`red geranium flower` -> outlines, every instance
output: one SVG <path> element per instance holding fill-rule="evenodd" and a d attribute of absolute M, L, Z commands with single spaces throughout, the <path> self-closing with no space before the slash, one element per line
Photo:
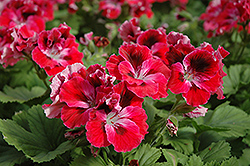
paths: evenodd
<path fill-rule="evenodd" d="M 144 136 L 147 132 L 148 126 L 146 122 L 147 116 L 142 108 L 135 106 L 128 106 L 119 111 L 114 109 L 112 112 L 107 113 L 103 110 L 96 111 L 94 110 L 90 112 L 90 118 L 86 125 L 86 133 L 88 141 L 95 147 L 102 147 L 109 146 L 111 143 L 114 147 L 114 150 L 118 152 L 125 152 L 130 151 L 138 146 L 144 138 Z"/>
<path fill-rule="evenodd" d="M 150 29 L 144 32 L 139 36 L 138 35 L 137 42 L 138 44 L 148 46 L 146 47 L 151 48 L 154 44 L 159 43 L 166 43 L 167 41 L 166 37 L 167 37 L 164 29 L 162 28 L 158 28 L 157 30 L 153 29 Z"/>
<path fill-rule="evenodd" d="M 86 70 L 82 64 L 76 63 L 77 64 L 70 65 L 64 70 L 56 75 L 52 80 L 51 87 L 52 91 L 51 94 L 52 104 L 45 104 L 43 107 L 45 111 L 47 117 L 52 118 L 56 117 L 61 118 L 66 126 L 70 128 L 80 127 L 81 125 L 85 125 L 88 120 L 88 113 L 93 109 L 106 108 L 110 110 L 115 108 L 119 110 L 120 108 L 118 103 L 119 99 L 119 94 L 113 93 L 113 85 L 114 77 L 109 76 L 105 73 L 105 69 L 100 65 L 96 64 L 91 66 Z"/>
<path fill-rule="evenodd" d="M 126 42 L 132 42 L 136 43 L 137 37 L 143 32 L 140 29 L 139 25 L 138 27 L 139 22 L 138 24 L 138 19 L 136 18 L 131 19 L 130 21 L 126 21 L 120 26 L 118 30 L 120 34 L 121 39 Z"/>
<path fill-rule="evenodd" d="M 154 99 L 167 96 L 167 92 L 166 85 L 168 80 L 170 76 L 170 70 L 161 60 L 157 58 L 153 58 L 150 50 L 146 46 L 142 46 L 137 44 L 127 44 L 120 47 L 119 51 L 120 55 L 115 57 L 115 55 L 111 56 L 106 65 L 108 69 L 110 74 L 115 76 L 118 79 L 124 80 L 127 84 L 127 88 L 133 92 L 139 97 L 144 98 L 142 97 L 149 96 L 154 98 Z"/>
<path fill-rule="evenodd" d="M 75 42 L 75 36 L 69 33 L 70 29 L 69 25 L 68 27 L 65 23 L 61 25 L 57 28 L 52 28 L 54 29 L 48 31 L 44 31 L 39 34 L 38 45 L 33 51 L 32 53 L 32 57 L 35 62 L 42 68 L 44 68 L 47 74 L 51 76 L 56 74 L 64 69 L 69 65 L 76 63 L 82 63 L 83 54 L 77 50 L 79 44 Z"/>
<path fill-rule="evenodd" d="M 118 18 L 121 13 L 121 6 L 124 2 L 124 0 L 102 0 L 101 2 L 100 0 L 99 6 L 99 10 L 102 11 L 103 9 L 102 15 L 110 19 L 114 19 Z"/>
<path fill-rule="evenodd" d="M 186 100 L 188 104 L 194 106 L 198 106 L 206 103 L 210 97 L 211 93 L 215 92 L 221 85 L 221 81 L 222 76 L 217 72 L 220 70 L 219 61 L 214 58 L 213 54 L 212 54 L 206 50 L 202 50 L 196 49 L 198 50 L 193 51 L 187 55 L 184 59 L 182 65 L 179 61 L 171 66 L 172 71 L 170 79 L 168 84 L 168 88 L 174 93 L 179 94 L 177 93 L 182 93 L 182 95 Z"/>

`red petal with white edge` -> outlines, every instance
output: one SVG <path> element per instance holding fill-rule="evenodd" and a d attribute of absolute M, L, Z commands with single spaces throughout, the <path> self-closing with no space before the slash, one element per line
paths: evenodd
<path fill-rule="evenodd" d="M 51 118 L 60 118 L 61 114 L 61 113 L 62 108 L 66 105 L 64 102 L 60 102 L 59 100 L 59 96 L 56 96 L 55 101 L 54 100 L 52 104 L 45 104 L 41 107 L 43 108 L 46 115 L 46 117 Z"/>
<path fill-rule="evenodd" d="M 139 131 L 139 127 L 132 121 L 128 119 L 120 119 L 115 122 L 114 126 L 112 125 L 106 124 L 105 126 L 105 130 L 107 134 L 107 138 L 110 143 L 113 144 L 114 148 L 115 151 L 120 152 L 126 152 L 130 151 L 138 146 L 141 142 L 143 138 Z"/>
<path fill-rule="evenodd" d="M 95 90 L 93 86 L 87 81 L 80 77 L 75 77 L 70 80 L 64 83 L 61 88 L 60 94 L 60 101 L 66 102 L 69 107 L 74 107 L 89 108 L 95 101 Z"/>
<path fill-rule="evenodd" d="M 202 50 L 197 50 L 193 51 L 184 58 L 183 63 L 188 73 L 190 69 L 193 74 L 194 74 L 195 78 L 196 79 L 201 81 L 210 79 L 211 78 L 216 75 L 216 74 L 219 70 L 219 65 L 218 61 L 215 60 L 213 55 L 210 52 Z"/>
<path fill-rule="evenodd" d="M 192 85 L 192 84 L 184 78 L 184 70 L 182 64 L 179 62 L 174 64 L 171 67 L 171 76 L 168 83 L 168 87 L 171 91 L 172 92 L 176 94 L 183 93 L 187 93 Z"/>
<path fill-rule="evenodd" d="M 136 44 L 125 44 L 127 45 L 122 45 L 119 49 L 119 53 L 126 61 L 130 62 L 135 70 L 138 66 L 142 65 L 143 61 L 148 60 L 146 59 L 152 58 L 152 55 L 150 49 L 145 46 L 140 45 Z"/>
<path fill-rule="evenodd" d="M 86 123 L 89 119 L 89 113 L 90 109 L 85 109 L 73 107 L 64 106 L 62 109 L 61 114 L 61 118 L 64 123 L 65 126 L 72 129 L 76 127 L 79 127 L 86 124 Z"/>
<path fill-rule="evenodd" d="M 107 139 L 107 137 L 104 126 L 106 121 L 107 116 L 104 110 L 99 110 L 97 111 L 91 111 L 89 115 L 90 117 L 89 121 L 87 123 L 85 129 L 86 127 L 87 133 L 86 131 L 87 140 L 94 146 L 99 148 L 101 147 L 105 147 L 110 145 L 110 144 Z"/>
<path fill-rule="evenodd" d="M 166 39 L 167 37 L 167 43 L 170 44 L 175 45 L 179 43 L 181 40 L 183 44 L 188 44 L 190 43 L 190 39 L 185 35 L 184 35 L 181 33 L 172 31 L 167 35 Z"/>
<path fill-rule="evenodd" d="M 124 58 L 123 57 L 119 55 L 120 56 L 117 56 L 113 54 L 114 55 L 111 55 L 109 59 L 106 63 L 106 66 L 108 70 L 110 75 L 115 76 L 117 80 L 122 80 L 122 75 L 119 73 L 118 66 L 121 61 L 124 61 Z"/>
<path fill-rule="evenodd" d="M 192 85 L 192 87 L 190 89 L 187 93 L 183 93 L 182 95 L 186 100 L 187 104 L 192 106 L 195 107 L 201 105 L 206 104 L 210 97 L 210 93 L 205 90 L 201 89 L 200 89 L 194 85 Z"/>

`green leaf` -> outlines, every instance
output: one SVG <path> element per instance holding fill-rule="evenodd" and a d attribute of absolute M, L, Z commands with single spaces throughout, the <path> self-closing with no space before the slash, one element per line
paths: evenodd
<path fill-rule="evenodd" d="M 236 157 L 231 157 L 230 159 L 226 160 L 221 163 L 221 166 L 238 166 L 239 164 L 239 163 Z"/>
<path fill-rule="evenodd" d="M 250 65 L 248 65 L 246 70 L 244 70 L 244 71 L 241 78 L 241 83 L 244 84 L 249 84 L 250 82 Z"/>
<path fill-rule="evenodd" d="M 223 82 L 224 89 L 224 93 L 229 95 L 234 94 L 238 91 L 240 80 L 240 74 L 242 70 L 242 65 L 236 65 L 232 66 L 229 66 L 231 67 L 227 70 L 224 71 L 228 74 L 225 78 L 224 76 L 223 78 L 224 84 Z"/>
<path fill-rule="evenodd" d="M 178 129 L 178 136 L 176 137 L 171 137 L 167 135 L 167 139 L 166 137 L 163 142 L 165 146 L 171 144 L 176 150 L 185 154 L 191 154 L 194 150 L 193 142 L 195 138 L 194 136 L 195 132 L 195 130 L 193 128 L 189 127 L 185 127 Z"/>
<path fill-rule="evenodd" d="M 244 139 L 243 137 L 242 143 L 243 142 L 249 146 L 250 146 L 250 132 L 249 131 L 247 135 Z"/>
<path fill-rule="evenodd" d="M 205 117 L 204 122 L 205 120 L 205 124 L 213 127 L 222 128 L 226 128 L 231 130 L 229 131 L 224 131 L 217 133 L 225 137 L 238 137 L 243 136 L 246 134 L 246 130 L 249 129 L 250 129 L 250 119 L 249 115 L 240 109 L 236 107 L 228 105 L 218 106 L 213 112 L 210 112 L 210 115 Z"/>
<path fill-rule="evenodd" d="M 199 155 L 204 162 L 209 162 L 215 160 L 218 162 L 223 161 L 225 159 L 229 158 L 231 154 L 230 155 L 230 150 L 231 148 L 229 144 L 223 140 L 216 143 L 212 143 L 212 144 L 202 151 L 201 151 Z"/>
<path fill-rule="evenodd" d="M 16 147 L 10 146 L 3 140 L 2 135 L 0 135 L 0 165 L 7 166 L 12 166 L 16 164 L 21 164 L 24 160 L 25 162 L 26 158 L 25 156 L 22 152 L 18 152 L 15 148 Z"/>
<path fill-rule="evenodd" d="M 135 154 L 130 156 L 129 159 L 130 162 L 133 159 L 135 159 L 139 161 L 139 165 L 142 166 L 146 166 L 154 164 L 159 159 L 161 155 L 161 151 L 159 149 L 152 147 L 151 148 L 149 144 L 144 144 L 137 149 Z"/>
<path fill-rule="evenodd" d="M 179 162 L 180 163 L 183 165 L 187 162 L 188 158 L 189 157 L 185 155 L 172 149 L 162 149 L 163 154 L 167 161 L 168 164 L 169 162 L 169 165 L 173 166 L 177 166 Z"/>
<path fill-rule="evenodd" d="M 203 166 L 203 163 L 200 157 L 195 155 L 194 153 L 190 158 L 189 156 L 189 159 L 187 163 L 186 162 L 186 166 L 195 166 L 193 165 L 198 166 Z"/>
<path fill-rule="evenodd" d="M 244 149 L 243 152 L 242 156 L 239 158 L 239 166 L 249 166 L 250 164 L 250 157 L 249 159 L 250 153 L 250 149 L 248 148 L 249 149 Z"/>
<path fill-rule="evenodd" d="M 9 76 L 11 79 L 9 85 L 9 86 L 14 87 L 19 87 L 24 86 L 28 88 L 29 90 L 33 87 L 35 86 L 39 86 L 45 88 L 46 88 L 42 80 L 40 80 L 33 66 L 32 62 L 29 62 L 25 60 L 21 60 L 23 61 L 20 61 L 11 68 L 11 72 Z"/>
<path fill-rule="evenodd" d="M 197 123 L 194 119 L 192 122 L 193 127 L 196 129 L 196 133 L 198 134 L 206 131 L 210 131 L 210 130 L 218 132 L 223 131 L 228 131 L 231 129 L 225 128 L 212 127 L 207 125 L 201 124 L 197 124 Z"/>
<path fill-rule="evenodd" d="M 159 112 L 156 107 L 152 106 L 154 105 L 150 103 L 150 99 L 149 98 L 145 98 L 144 102 L 143 103 L 143 107 L 145 110 L 148 117 L 147 121 L 148 125 L 151 125 L 153 123 L 156 112 Z"/>
<path fill-rule="evenodd" d="M 3 133 L 5 141 L 10 145 L 14 145 L 17 150 L 22 150 L 25 155 L 31 159 L 36 162 L 40 162 L 49 161 L 53 159 L 58 155 L 62 154 L 68 150 L 72 148 L 72 144 L 64 138 L 65 128 L 62 123 L 60 119 L 48 119 L 45 115 L 43 109 L 39 106 L 34 106 L 26 112 L 21 113 L 13 117 L 14 120 L 0 120 L 0 131 Z M 24 119 L 26 117 L 27 121 Z"/>
<path fill-rule="evenodd" d="M 46 90 L 44 88 L 37 86 L 31 88 L 31 90 L 26 89 L 28 88 L 22 87 L 18 87 L 14 88 L 14 89 L 6 85 L 3 89 L 3 92 L 0 91 L 0 101 L 5 102 L 3 103 L 10 102 L 16 102 L 23 103 L 32 99 L 40 96 L 44 94 Z"/>
<path fill-rule="evenodd" d="M 102 166 L 106 165 L 106 164 L 100 156 L 95 157 L 91 156 L 92 157 L 87 156 L 89 157 L 83 156 L 81 156 L 77 158 L 69 165 L 72 166 L 81 166 L 79 165 L 86 166 Z"/>

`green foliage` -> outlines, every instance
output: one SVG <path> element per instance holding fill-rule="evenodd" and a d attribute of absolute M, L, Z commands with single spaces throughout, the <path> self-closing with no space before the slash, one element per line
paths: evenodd
<path fill-rule="evenodd" d="M 160 149 L 154 148 L 155 147 L 150 147 L 150 145 L 146 144 L 144 144 L 137 148 L 137 149 L 134 155 L 132 155 L 129 157 L 129 161 L 133 159 L 135 159 L 139 161 L 139 165 L 142 166 L 146 166 L 154 164 L 159 159 L 161 155 L 161 153 Z"/>
<path fill-rule="evenodd" d="M 218 162 L 223 161 L 225 159 L 229 158 L 231 154 L 230 153 L 230 148 L 231 150 L 229 143 L 228 143 L 224 141 L 220 141 L 216 143 L 213 143 L 205 149 L 199 153 L 200 158 L 201 156 L 202 161 L 209 162 L 215 160 Z"/>
<path fill-rule="evenodd" d="M 14 88 L 14 89 L 6 85 L 3 89 L 3 92 L 0 91 L 0 101 L 5 103 L 8 102 L 16 102 L 23 103 L 37 97 L 42 96 L 45 92 L 46 90 L 44 88 L 37 86 L 32 87 L 31 90 L 26 89 L 28 88 L 22 87 L 18 87 Z"/>
<path fill-rule="evenodd" d="M 46 118 L 41 106 L 35 106 L 27 111 L 21 112 L 13 117 L 13 120 L 0 120 L 0 130 L 4 136 L 4 140 L 10 145 L 13 145 L 18 150 L 23 152 L 27 157 L 32 159 L 35 162 L 40 162 L 49 161 L 53 159 L 59 155 L 64 153 L 73 147 L 71 143 L 65 140 L 64 136 L 65 128 L 60 120 L 54 119 L 50 119 Z"/>

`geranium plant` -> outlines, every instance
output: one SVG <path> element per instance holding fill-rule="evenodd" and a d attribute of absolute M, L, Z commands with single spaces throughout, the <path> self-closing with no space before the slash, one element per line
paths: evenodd
<path fill-rule="evenodd" d="M 249 28 L 249 1 L 193 1 L 181 0 L 177 1 L 157 0 L 30 0 L 2 0 L 0 4 L 0 118 L 0 165 L 138 165 L 183 165 L 187 166 L 198 165 L 214 166 L 221 165 L 249 165 L 250 145 L 249 129 L 250 123 L 249 97 L 250 70 L 248 50 Z M 237 47 L 239 51 L 236 55 L 232 47 Z"/>

